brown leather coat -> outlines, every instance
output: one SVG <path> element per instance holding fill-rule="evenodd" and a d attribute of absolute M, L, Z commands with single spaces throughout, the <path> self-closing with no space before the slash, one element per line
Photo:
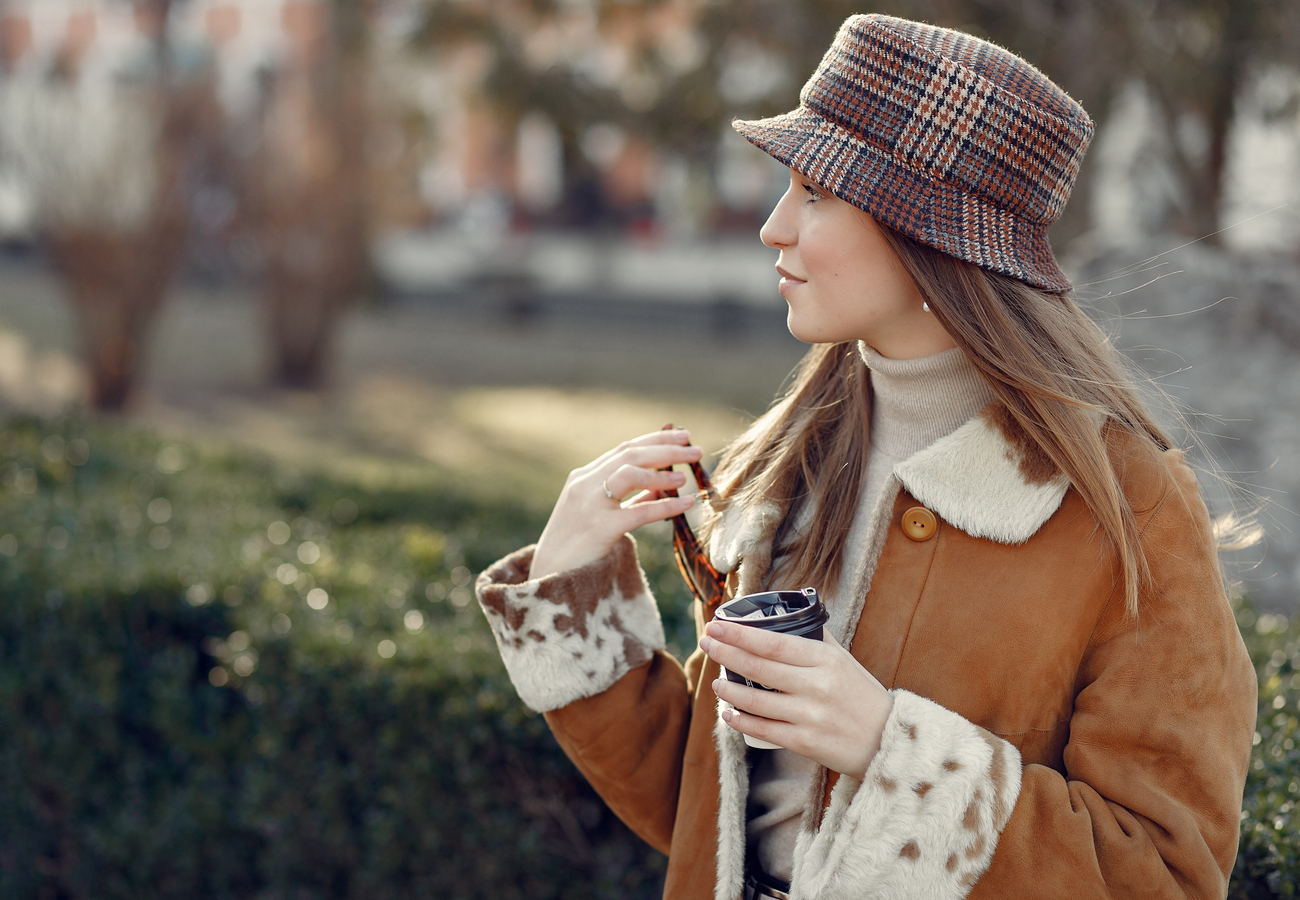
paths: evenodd
<path fill-rule="evenodd" d="M 824 889 L 795 888 L 805 896 L 969 896 L 979 898 L 1223 897 L 1236 852 L 1241 801 L 1256 711 L 1256 680 L 1221 585 L 1208 516 L 1192 473 L 1175 450 L 1153 465 L 1118 442 L 1113 456 L 1138 519 L 1151 573 L 1136 620 L 1126 614 L 1115 560 L 1080 496 L 1058 476 L 1044 479 L 1041 461 L 988 412 L 896 468 L 899 489 L 871 583 L 849 635 L 853 655 L 887 687 L 927 699 L 975 726 L 997 759 L 1019 756 L 1018 787 L 1000 787 L 1014 803 L 992 813 L 993 830 L 973 837 L 965 854 L 978 865 L 961 875 L 961 853 L 948 854 L 947 869 L 962 876 L 941 890 L 907 873 L 859 867 L 841 850 L 817 857 Z M 595 693 L 563 696 L 545 715 L 562 747 L 621 818 L 670 859 L 665 896 L 677 900 L 736 897 L 739 836 L 734 792 L 745 792 L 744 762 L 719 728 L 710 684 L 718 668 L 697 651 L 682 667 L 633 626 L 622 626 L 624 656 L 602 674 L 585 676 Z M 577 595 L 613 591 L 615 607 L 632 606 L 626 545 L 580 577 L 558 576 L 545 602 L 530 600 L 525 587 L 527 550 L 483 574 L 478 590 L 518 686 L 532 678 L 510 656 L 549 646 L 545 635 L 526 624 L 554 604 L 580 625 L 604 615 Z M 762 576 L 744 566 L 769 552 L 773 527 L 786 510 L 763 510 L 714 542 L 714 559 L 738 572 L 742 587 Z M 838 842 L 879 842 L 859 823 L 814 810 L 804 829 L 839 828 Z M 918 506 L 935 511 L 939 525 L 919 542 L 903 532 L 904 512 Z M 885 852 L 892 867 L 919 868 L 916 842 Z M 965 816 L 969 830 L 976 802 L 990 790 L 977 789 Z M 877 774 L 874 790 L 893 791 L 894 783 Z M 930 783 L 910 785 L 923 798 Z M 830 778 L 818 790 L 829 800 Z"/>

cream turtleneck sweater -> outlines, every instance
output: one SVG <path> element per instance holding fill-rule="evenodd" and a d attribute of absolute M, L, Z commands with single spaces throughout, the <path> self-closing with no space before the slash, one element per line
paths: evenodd
<path fill-rule="evenodd" d="M 898 483 L 892 476 L 895 465 L 959 428 L 994 397 L 990 389 L 961 351 L 955 348 L 920 359 L 896 360 L 883 357 L 861 342 L 858 348 L 871 374 L 872 406 L 868 463 L 852 527 L 846 539 L 841 584 L 834 592 L 820 591 L 831 615 L 830 628 L 842 640 L 849 627 L 836 612 L 850 607 L 849 597 L 865 595 L 876 560 L 868 555 L 879 543 L 872 538 L 889 520 Z M 749 783 L 747 838 L 765 872 L 785 881 L 790 881 L 794 846 L 802 816 L 809 803 L 816 763 L 787 750 L 752 751 L 754 766 Z"/>

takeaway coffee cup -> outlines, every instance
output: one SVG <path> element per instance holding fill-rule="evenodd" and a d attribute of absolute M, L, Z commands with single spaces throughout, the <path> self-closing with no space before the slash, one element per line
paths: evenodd
<path fill-rule="evenodd" d="M 721 620 L 819 641 L 823 640 L 823 628 L 829 617 L 814 588 L 809 587 L 801 590 L 772 591 L 746 595 L 724 603 L 717 610 L 716 617 Z M 728 681 L 764 690 L 774 690 L 723 668 L 723 672 Z M 760 749 L 779 749 L 779 745 L 744 735 L 746 745 Z"/>

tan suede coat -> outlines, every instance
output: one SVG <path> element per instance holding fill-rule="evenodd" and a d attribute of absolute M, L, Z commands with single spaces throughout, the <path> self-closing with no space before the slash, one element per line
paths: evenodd
<path fill-rule="evenodd" d="M 1019 757 L 1019 788 L 1009 788 L 1014 805 L 991 812 L 993 829 L 978 833 L 967 810 L 968 858 L 981 861 L 942 895 L 981 898 L 1223 897 L 1236 853 L 1241 802 L 1256 713 L 1256 679 L 1221 586 L 1208 516 L 1192 473 L 1175 450 L 1153 465 L 1118 444 L 1113 455 L 1138 520 L 1151 574 L 1137 619 L 1127 616 L 1116 562 L 1080 496 L 990 409 L 962 430 L 897 468 L 900 486 L 872 580 L 851 633 L 851 653 L 886 686 L 929 699 L 975 725 L 998 759 Z M 729 777 L 720 763 L 713 681 L 719 668 L 697 651 L 684 666 L 625 627 L 626 659 L 608 676 L 585 675 L 600 689 L 545 714 L 560 744 L 615 812 L 649 843 L 670 855 L 665 896 L 674 900 L 704 900 L 733 892 L 735 851 L 734 812 L 719 818 L 721 786 Z M 500 641 L 546 643 L 498 623 L 521 619 L 524 592 L 494 594 L 492 585 L 521 585 L 528 569 L 526 552 L 484 574 L 478 589 Z M 714 553 L 721 563 L 744 574 L 745 561 L 768 553 L 775 517 L 769 509 L 750 537 Z M 938 513 L 938 532 L 924 541 L 911 540 L 900 527 L 905 510 L 922 505 Z M 820 896 L 910 896 L 918 887 L 881 891 L 849 872 L 836 890 L 805 891 Z M 626 579 L 628 547 L 581 576 L 595 584 Z M 901 846 L 904 869 L 915 861 L 916 841 Z M 894 783 L 877 774 L 874 790 L 895 791 Z M 963 863 L 955 851 L 946 859 L 949 872 Z M 909 786 L 923 798 L 930 784 Z M 817 830 L 819 810 L 804 825 Z M 836 866 L 834 853 L 816 865 Z"/>

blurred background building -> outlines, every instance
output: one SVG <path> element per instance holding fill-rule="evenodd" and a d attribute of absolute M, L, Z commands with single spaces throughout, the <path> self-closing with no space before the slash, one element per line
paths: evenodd
<path fill-rule="evenodd" d="M 129 125 L 140 89 L 188 90 L 185 175 L 190 270 L 209 277 L 253 276 L 265 261 L 257 224 L 270 214 L 264 202 L 293 179 L 331 178 L 359 195 L 350 213 L 363 219 L 367 255 L 392 286 L 430 291 L 494 266 L 533 270 L 545 287 L 568 288 L 582 281 L 582 250 L 572 245 L 560 265 L 530 266 L 530 249 L 558 234 L 609 234 L 645 247 L 740 235 L 749 240 L 783 187 L 781 170 L 730 131 L 729 119 L 785 111 L 843 16 L 867 8 L 845 2 L 809 4 L 746 0 L 122 0 L 5 0 L 2 9 L 6 167 L 0 191 L 0 229 L 11 242 L 29 239 L 53 219 L 107 215 L 118 227 L 147 204 L 150 164 L 131 142 L 148 143 L 147 128 Z M 1089 230 L 1119 241 L 1170 230 L 1198 237 L 1295 199 L 1296 11 L 1280 0 L 1151 0 L 1143 3 L 914 0 L 870 7 L 962 27 L 1010 46 L 1047 70 L 1094 113 L 1102 127 L 1075 201 L 1058 230 L 1061 247 Z M 1300 216 L 1286 209 L 1227 231 L 1221 242 L 1235 249 L 1295 253 Z M 109 194 L 76 180 L 97 177 L 115 184 Z"/>

